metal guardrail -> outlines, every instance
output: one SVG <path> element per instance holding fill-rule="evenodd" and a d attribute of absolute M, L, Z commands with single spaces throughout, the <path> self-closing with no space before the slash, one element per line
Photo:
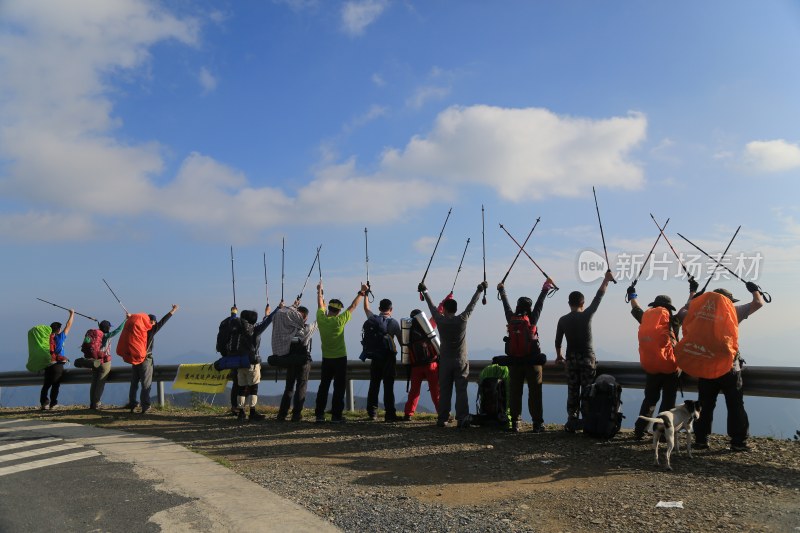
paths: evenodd
<path fill-rule="evenodd" d="M 800 367 L 788 367 L 746 366 L 744 370 L 744 393 L 749 396 L 756 396 L 800 399 Z M 612 374 L 623 387 L 643 389 L 645 384 L 645 374 L 638 363 L 628 362 L 607 361 L 597 363 L 597 374 Z M 33 373 L 25 371 L 0 372 L 0 387 L 41 386 L 43 382 L 43 373 Z M 352 407 L 352 381 L 366 381 L 370 380 L 369 363 L 349 360 L 347 369 L 348 389 L 348 405 Z M 157 386 L 159 402 L 163 404 L 164 395 L 163 383 L 174 381 L 179 365 L 155 365 L 153 375 L 153 380 Z M 544 384 L 566 385 L 566 376 L 563 366 L 548 361 L 544 368 L 543 379 Z M 62 384 L 91 384 L 91 371 L 87 369 L 77 369 L 71 368 L 63 374 Z M 129 383 L 131 378 L 131 370 L 128 365 L 112 368 L 107 378 L 107 382 L 118 382 Z M 262 364 L 262 380 L 266 381 L 275 378 L 277 369 L 277 379 L 285 378 L 285 370 Z M 478 360 L 470 362 L 470 381 L 477 382 L 480 372 L 492 361 Z M 682 381 L 683 391 L 696 391 L 697 380 L 685 375 Z M 321 373 L 321 362 L 313 361 L 309 380 L 319 380 Z M 397 370 L 398 382 L 406 379 L 406 368 L 398 363 Z"/>

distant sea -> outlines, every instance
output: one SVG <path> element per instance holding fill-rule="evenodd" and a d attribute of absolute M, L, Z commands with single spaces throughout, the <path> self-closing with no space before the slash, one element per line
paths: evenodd
<path fill-rule="evenodd" d="M 751 435 L 791 439 L 800 428 L 800 400 L 758 397 L 745 397 L 745 406 L 749 416 Z M 562 424 L 566 419 L 566 387 L 561 385 L 544 385 L 543 390 L 544 416 L 546 423 Z M 38 406 L 39 387 L 10 387 L 0 389 L 0 407 Z M 639 389 L 625 389 L 622 396 L 623 404 L 622 409 L 625 416 L 623 428 L 632 428 L 643 398 L 643 391 Z M 89 384 L 68 384 L 61 387 L 59 402 L 63 405 L 88 405 Z M 103 402 L 109 405 L 122 405 L 126 403 L 129 389 L 128 384 L 112 383 L 106 386 Z M 724 434 L 726 430 L 726 412 L 724 396 L 720 394 L 714 414 L 713 432 Z M 275 382 L 267 373 L 259 388 L 259 396 L 280 396 L 283 390 L 283 381 Z M 396 408 L 401 415 L 407 396 L 405 378 L 398 380 L 395 385 Z M 364 409 L 369 383 L 362 381 L 354 382 L 354 392 L 357 400 L 356 407 Z M 423 388 L 418 411 L 434 412 L 426 383 Z M 469 387 L 470 412 L 476 412 L 477 384 L 471 383 Z M 214 404 L 228 405 L 230 393 L 226 392 L 209 398 Z M 523 400 L 523 418 L 530 423 L 530 416 L 527 409 L 527 388 Z M 311 381 L 308 389 L 310 399 L 314 397 L 319 383 Z M 187 391 L 173 390 L 169 383 L 165 388 L 167 394 L 179 394 Z M 685 399 L 696 399 L 696 393 L 686 393 Z M 307 400 L 306 407 L 313 407 L 313 403 Z M 156 395 L 155 383 L 151 394 Z M 679 393 L 678 402 L 683 401 Z"/>

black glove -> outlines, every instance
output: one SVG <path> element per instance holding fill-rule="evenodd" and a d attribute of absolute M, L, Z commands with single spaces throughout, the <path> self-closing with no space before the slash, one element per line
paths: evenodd
<path fill-rule="evenodd" d="M 631 298 L 636 294 L 636 290 L 634 285 L 630 285 L 626 290 L 626 292 L 629 298 Z"/>
<path fill-rule="evenodd" d="M 424 283 L 420 282 L 418 286 L 418 292 L 422 293 L 426 291 L 427 289 L 427 288 Z"/>
<path fill-rule="evenodd" d="M 488 289 L 488 281 L 483 281 L 478 285 L 477 290 L 479 291 Z"/>
<path fill-rule="evenodd" d="M 699 283 L 695 280 L 694 276 L 689 278 L 690 292 L 697 292 L 697 291 L 699 287 Z"/>
<path fill-rule="evenodd" d="M 753 282 L 746 282 L 746 289 L 751 293 L 760 292 L 758 285 Z"/>

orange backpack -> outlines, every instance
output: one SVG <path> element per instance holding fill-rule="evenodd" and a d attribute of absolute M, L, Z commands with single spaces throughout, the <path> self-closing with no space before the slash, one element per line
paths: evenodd
<path fill-rule="evenodd" d="M 673 349 L 673 333 L 671 327 L 669 311 L 663 307 L 655 307 L 644 311 L 638 332 L 640 363 L 645 372 L 652 374 L 671 374 L 678 370 Z"/>
<path fill-rule="evenodd" d="M 125 362 L 136 365 L 141 363 L 145 360 L 147 353 L 147 333 L 152 327 L 150 319 L 147 314 L 132 314 L 126 321 L 117 344 L 116 353 L 122 357 Z"/>
<path fill-rule="evenodd" d="M 683 337 L 675 347 L 675 355 L 679 367 L 688 374 L 696 378 L 715 379 L 730 371 L 738 351 L 738 322 L 736 310 L 730 299 L 723 295 L 713 292 L 707 292 L 690 301 L 688 312 L 683 322 Z"/>

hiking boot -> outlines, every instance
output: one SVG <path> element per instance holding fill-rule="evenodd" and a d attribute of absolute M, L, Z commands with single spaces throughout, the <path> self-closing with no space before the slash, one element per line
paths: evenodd
<path fill-rule="evenodd" d="M 346 419 L 345 419 L 342 417 L 335 417 L 331 419 L 331 422 L 334 423 L 341 424 L 346 423 Z"/>
<path fill-rule="evenodd" d="M 457 428 L 463 429 L 467 429 L 471 427 L 471 418 L 472 417 L 468 416 L 466 418 L 462 420 L 457 423 Z"/>
<path fill-rule="evenodd" d="M 406 414 L 403 417 L 403 421 L 411 421 L 412 417 L 412 415 Z"/>
<path fill-rule="evenodd" d="M 532 432 L 535 433 L 543 433 L 547 430 L 546 429 L 542 423 L 534 423 L 532 428 Z"/>
<path fill-rule="evenodd" d="M 48 409 L 49 406 L 50 405 L 46 403 L 42 403 L 39 409 L 43 411 Z"/>
<path fill-rule="evenodd" d="M 640 432 L 636 431 L 638 432 L 634 432 L 633 439 L 639 441 L 644 440 L 645 436 L 644 432 Z"/>
<path fill-rule="evenodd" d="M 368 414 L 368 419 L 371 421 L 377 421 L 378 419 L 378 417 L 376 413 L 370 413 L 372 414 Z"/>
<path fill-rule="evenodd" d="M 740 443 L 734 444 L 732 443 L 730 447 L 731 452 L 747 452 L 751 450 L 751 448 L 745 443 Z"/>
<path fill-rule="evenodd" d="M 138 407 L 140 403 L 136 402 L 129 402 L 122 408 L 124 409 L 132 411 Z"/>
<path fill-rule="evenodd" d="M 59 405 L 57 401 L 51 401 L 49 405 L 49 409 L 52 410 L 59 408 Z"/>
<path fill-rule="evenodd" d="M 709 446 L 707 442 L 695 442 L 692 447 L 696 450 L 708 450 Z"/>
<path fill-rule="evenodd" d="M 325 417 L 323 416 L 319 416 L 319 415 L 315 417 L 315 423 L 324 423 L 325 421 Z"/>
<path fill-rule="evenodd" d="M 384 419 L 385 422 L 391 423 L 400 421 L 400 417 L 399 417 L 395 414 L 391 415 L 386 415 Z"/>
<path fill-rule="evenodd" d="M 143 406 L 141 409 L 141 414 L 144 415 L 150 410 L 150 406 Z"/>
<path fill-rule="evenodd" d="M 569 433 L 575 433 L 577 429 L 577 419 L 571 418 L 570 417 L 566 423 L 565 423 L 564 427 L 564 431 L 568 432 Z"/>
<path fill-rule="evenodd" d="M 227 414 L 227 416 L 238 416 L 239 409 L 237 408 L 239 407 L 232 406 Z"/>
<path fill-rule="evenodd" d="M 103 404 L 99 402 L 96 404 L 90 405 L 90 409 L 93 410 L 100 410 L 103 406 Z"/>
<path fill-rule="evenodd" d="M 237 417 L 238 421 L 242 421 L 242 422 L 246 420 L 246 417 L 244 409 L 240 409 L 242 408 L 238 409 Z"/>
<path fill-rule="evenodd" d="M 267 417 L 266 416 L 260 413 L 258 413 L 254 407 L 251 407 L 249 415 L 249 420 L 252 421 L 258 421 L 263 420 Z"/>
<path fill-rule="evenodd" d="M 291 422 L 299 422 L 303 420 L 303 418 L 302 414 L 296 414 L 298 415 L 293 415 L 291 418 Z"/>
<path fill-rule="evenodd" d="M 442 428 L 446 427 L 448 425 L 448 421 L 437 420 L 436 425 L 437 427 Z"/>

